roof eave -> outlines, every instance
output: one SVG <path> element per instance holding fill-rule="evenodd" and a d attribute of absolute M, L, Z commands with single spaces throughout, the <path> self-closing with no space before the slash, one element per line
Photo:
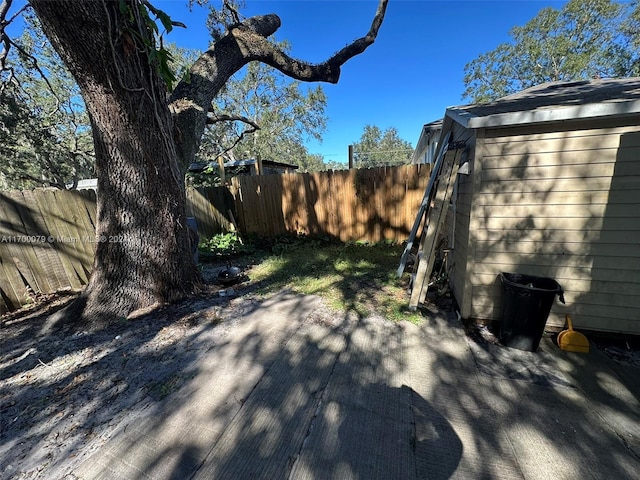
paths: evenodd
<path fill-rule="evenodd" d="M 543 123 L 558 121 L 575 120 L 605 117 L 634 115 L 640 114 L 640 100 L 624 102 L 595 103 L 591 104 L 566 106 L 555 108 L 504 113 L 479 117 L 452 106 L 446 110 L 446 115 L 466 128 L 495 128 L 516 125 Z"/>
<path fill-rule="evenodd" d="M 456 107 L 448 107 L 445 112 L 445 116 L 451 119 L 466 128 L 472 128 L 474 127 L 469 127 L 469 123 L 473 120 L 479 119 L 483 117 L 477 117 L 467 112 Z"/>

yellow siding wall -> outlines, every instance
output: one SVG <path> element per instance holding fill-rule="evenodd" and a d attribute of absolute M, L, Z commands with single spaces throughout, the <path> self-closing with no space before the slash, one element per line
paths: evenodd
<path fill-rule="evenodd" d="M 497 276 L 500 272 L 516 272 L 555 278 L 565 290 L 566 307 L 556 301 L 547 325 L 564 326 L 564 313 L 571 313 L 576 328 L 640 334 L 640 117 L 596 127 L 594 123 L 565 125 L 562 130 L 549 131 L 549 126 L 479 132 L 476 148 L 469 230 L 469 260 L 466 270 L 467 277 L 464 289 L 469 302 L 462 314 L 473 318 L 498 320 L 501 314 L 500 285 Z"/>

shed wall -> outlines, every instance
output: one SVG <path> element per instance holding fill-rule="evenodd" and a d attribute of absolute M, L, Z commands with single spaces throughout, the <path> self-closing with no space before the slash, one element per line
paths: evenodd
<path fill-rule="evenodd" d="M 564 326 L 564 313 L 571 314 L 576 326 L 583 329 L 640 334 L 640 117 L 628 117 L 622 120 L 557 124 L 484 131 L 477 143 L 473 182 L 473 200 L 469 206 L 468 262 L 465 269 L 468 279 L 456 296 L 465 316 L 482 319 L 499 320 L 501 312 L 501 294 L 498 276 L 500 272 L 517 272 L 555 278 L 565 290 L 566 307 L 556 301 L 547 325 Z M 458 196 L 458 223 L 467 222 L 463 205 L 468 191 L 461 189 Z M 464 228 L 457 228 L 461 239 Z M 465 310 L 465 298 L 470 299 Z"/>

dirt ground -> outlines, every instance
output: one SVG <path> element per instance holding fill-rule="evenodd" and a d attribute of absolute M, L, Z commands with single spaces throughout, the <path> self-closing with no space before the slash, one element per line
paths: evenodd
<path fill-rule="evenodd" d="M 246 283 L 229 288 L 215 284 L 214 280 L 221 266 L 211 264 L 204 273 L 209 285 L 201 295 L 178 304 L 165 307 L 131 320 L 123 320 L 97 332 L 80 331 L 66 327 L 52 333 L 43 333 L 47 317 L 72 302 L 78 293 L 61 293 L 41 298 L 35 307 L 3 316 L 0 331 L 1 344 L 0 367 L 0 479 L 73 478 L 67 474 L 73 466 L 109 437 L 113 428 L 125 417 L 162 401 L 185 382 L 203 352 L 203 344 L 222 338 L 246 306 L 255 301 Z"/>
<path fill-rule="evenodd" d="M 217 273 L 223 266 L 210 264 L 204 273 L 209 286 L 203 294 L 178 304 L 162 308 L 132 320 L 124 320 L 98 332 L 79 331 L 66 327 L 52 333 L 43 333 L 47 316 L 68 304 L 78 294 L 62 293 L 41 299 L 36 308 L 3 316 L 0 331 L 2 346 L 0 358 L 0 418 L 1 422 L 0 479 L 74 479 L 70 472 L 75 466 L 103 444 L 122 420 L 163 401 L 186 381 L 210 345 L 223 338 L 243 311 L 255 301 L 249 284 L 234 285 L 233 292 L 215 284 Z M 640 365 L 640 345 L 623 341 L 598 342 L 598 347 L 618 361 Z M 468 329 L 468 334 L 478 336 L 492 343 L 497 341 L 489 331 Z"/>

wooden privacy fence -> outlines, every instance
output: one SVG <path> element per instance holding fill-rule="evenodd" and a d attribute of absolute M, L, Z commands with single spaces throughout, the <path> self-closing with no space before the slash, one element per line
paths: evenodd
<path fill-rule="evenodd" d="M 362 240 L 376 242 L 384 240 L 401 240 L 407 237 L 428 181 L 429 165 L 407 166 L 317 173 L 235 177 L 230 187 L 187 189 L 188 215 L 196 217 L 202 238 L 209 238 L 219 232 L 232 230 L 235 221 L 241 232 L 262 235 L 278 235 L 288 233 L 315 235 L 328 235 L 343 241 Z M 31 302 L 34 295 L 51 293 L 66 289 L 79 289 L 87 285 L 95 254 L 96 194 L 94 190 L 64 191 L 49 189 L 38 189 L 33 191 L 0 192 L 0 313 L 14 310 Z"/>
<path fill-rule="evenodd" d="M 31 302 L 33 294 L 46 294 L 66 289 L 78 289 L 87 284 L 95 251 L 95 194 L 94 190 L 74 191 L 64 191 L 49 189 L 39 189 L 32 191 L 22 191 L 0 192 L 0 314 L 16 309 Z"/>
<path fill-rule="evenodd" d="M 233 177 L 231 186 L 187 190 L 189 215 L 196 217 L 200 234 L 205 238 L 209 238 L 217 233 L 232 230 L 232 219 L 236 221 L 241 232 L 268 236 L 289 233 L 313 235 L 326 235 L 345 241 L 365 241 L 402 240 L 407 238 L 427 185 L 430 171 L 428 165 L 408 165 L 404 166 L 314 173 Z"/>

